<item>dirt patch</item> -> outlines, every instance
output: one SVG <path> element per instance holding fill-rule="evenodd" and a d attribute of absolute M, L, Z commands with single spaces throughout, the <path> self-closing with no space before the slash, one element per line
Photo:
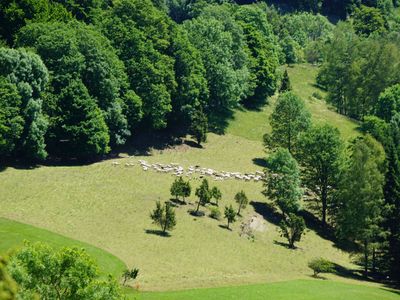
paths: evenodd
<path fill-rule="evenodd" d="M 241 231 L 240 236 L 244 236 L 250 238 L 254 238 L 254 233 L 257 232 L 263 232 L 267 230 L 267 225 L 264 219 L 260 214 L 256 213 L 255 213 L 244 221 L 245 222 L 242 222 L 240 227 Z"/>

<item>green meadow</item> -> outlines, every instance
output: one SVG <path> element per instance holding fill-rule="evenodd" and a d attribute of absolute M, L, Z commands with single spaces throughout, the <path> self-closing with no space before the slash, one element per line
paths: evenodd
<path fill-rule="evenodd" d="M 224 228 L 225 220 L 216 221 L 208 216 L 209 206 L 201 209 L 207 214 L 203 217 L 194 217 L 187 212 L 195 207 L 196 199 L 193 192 L 186 205 L 176 205 L 177 227 L 166 237 L 154 234 L 157 227 L 152 224 L 149 215 L 157 200 L 166 201 L 170 199 L 169 189 L 174 177 L 169 174 L 161 174 L 154 171 L 143 171 L 138 163 L 139 159 L 154 163 L 178 163 L 185 167 L 197 165 L 221 171 L 253 172 L 261 169 L 265 155 L 262 143 L 262 135 L 269 130 L 268 117 L 272 111 L 275 99 L 271 99 L 266 105 L 258 110 L 236 110 L 228 124 L 225 134 L 219 135 L 210 133 L 203 148 L 193 147 L 186 143 L 161 150 L 153 149 L 139 155 L 124 152 L 117 158 L 83 166 L 42 166 L 35 168 L 8 167 L 0 173 L 0 254 L 21 245 L 24 240 L 48 242 L 55 247 L 76 245 L 84 248 L 95 257 L 103 273 L 112 273 L 118 277 L 125 266 L 140 268 L 140 274 L 134 285 L 141 292 L 127 291 L 132 299 L 291 299 L 331 299 L 369 300 L 376 299 L 400 299 L 398 294 L 374 284 L 357 280 L 351 276 L 327 275 L 325 280 L 311 280 L 312 271 L 307 267 L 308 261 L 316 257 L 323 257 L 333 262 L 342 269 L 350 272 L 359 270 L 348 253 L 336 247 L 333 242 L 320 236 L 310 227 L 296 250 L 287 249 L 283 238 L 279 234 L 275 216 L 267 204 L 269 200 L 262 196 L 262 183 L 231 180 L 217 181 L 210 180 L 210 184 L 218 186 L 222 192 L 221 210 L 227 204 L 234 204 L 235 193 L 243 189 L 251 201 L 230 231 Z M 312 96 L 316 92 L 325 94 L 314 86 L 317 69 L 309 65 L 299 65 L 288 69 L 294 89 L 305 101 L 316 123 L 327 122 L 339 128 L 345 141 L 357 135 L 357 123 L 335 113 L 325 102 Z M 254 232 L 254 240 L 241 235 L 241 225 L 249 222 L 254 217 L 260 225 Z M 192 192 L 200 183 L 200 179 L 191 178 Z M 126 167 L 125 163 L 134 163 L 134 167 Z"/>

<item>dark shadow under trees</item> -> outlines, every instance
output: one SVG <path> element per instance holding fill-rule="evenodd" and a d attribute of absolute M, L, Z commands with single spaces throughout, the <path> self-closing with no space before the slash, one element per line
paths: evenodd
<path fill-rule="evenodd" d="M 169 237 L 167 238 L 171 237 L 171 234 L 167 232 L 165 232 L 161 230 L 145 229 L 145 233 L 148 234 L 156 235 L 158 236 L 165 237 Z"/>

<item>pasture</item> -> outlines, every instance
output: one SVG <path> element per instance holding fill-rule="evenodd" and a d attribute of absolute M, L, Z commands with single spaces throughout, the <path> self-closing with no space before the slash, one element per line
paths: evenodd
<path fill-rule="evenodd" d="M 176 205 L 177 225 L 170 237 L 156 235 L 157 227 L 151 223 L 149 215 L 157 200 L 166 201 L 170 199 L 169 188 L 175 177 L 170 174 L 161 174 L 150 170 L 144 172 L 137 161 L 142 159 L 152 163 L 178 163 L 186 168 L 197 165 L 222 171 L 237 172 L 249 172 L 262 171 L 263 159 L 265 155 L 261 141 L 264 133 L 269 130 L 268 117 L 272 110 L 274 99 L 258 111 L 237 110 L 230 121 L 224 135 L 209 134 L 208 141 L 203 148 L 192 147 L 190 142 L 161 150 L 151 149 L 146 153 L 134 156 L 130 153 L 122 153 L 119 158 L 82 166 L 43 166 L 35 168 L 8 167 L 0 173 L 0 216 L 47 230 L 33 235 L 19 223 L 0 222 L 1 245 L 0 250 L 19 244 L 23 239 L 48 240 L 57 245 L 84 242 L 112 254 L 95 253 L 102 268 L 117 274 L 125 264 L 129 267 L 139 267 L 140 273 L 136 286 L 142 291 L 173 291 L 183 289 L 192 289 L 190 291 L 140 294 L 139 299 L 221 299 L 222 295 L 227 299 L 262 299 L 266 293 L 275 299 L 290 299 L 290 294 L 284 292 L 299 288 L 299 299 L 321 299 L 315 298 L 301 298 L 302 293 L 307 297 L 310 290 L 329 294 L 323 299 L 335 299 L 335 291 L 340 287 L 348 290 L 343 299 L 397 299 L 395 294 L 378 289 L 361 286 L 344 285 L 335 281 L 359 282 L 348 276 L 328 275 L 329 282 L 307 280 L 312 273 L 306 265 L 310 259 L 321 256 L 332 261 L 344 270 L 357 269 L 347 253 L 336 247 L 332 241 L 323 238 L 310 228 L 296 250 L 288 249 L 278 231 L 276 216 L 267 204 L 268 200 L 262 194 L 262 183 L 232 180 L 218 181 L 209 180 L 211 186 L 216 185 L 222 190 L 221 212 L 225 205 L 231 203 L 236 207 L 233 198 L 237 191 L 244 190 L 250 201 L 241 218 L 234 224 L 232 232 L 224 228 L 225 220 L 218 221 L 208 217 L 209 207 L 203 207 L 205 217 L 194 217 L 187 212 L 195 206 L 194 190 L 200 184 L 200 180 L 191 179 L 192 195 L 188 200 L 188 205 Z M 312 94 L 319 90 L 313 85 L 317 69 L 308 65 L 300 65 L 289 69 L 294 91 L 304 98 L 316 122 L 326 121 L 338 127 L 345 141 L 355 136 L 357 124 L 335 113 L 321 100 L 313 98 Z M 254 232 L 254 240 L 241 235 L 241 225 L 255 218 L 261 225 Z M 195 289 L 283 281 L 296 280 L 291 282 L 212 289 Z M 59 235 L 73 239 L 65 242 Z M 128 163 L 134 166 L 124 166 Z M 117 261 L 114 256 L 124 263 Z"/>

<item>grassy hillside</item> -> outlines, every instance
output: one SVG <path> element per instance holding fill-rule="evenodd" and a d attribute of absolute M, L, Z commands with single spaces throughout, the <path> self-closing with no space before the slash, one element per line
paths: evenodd
<path fill-rule="evenodd" d="M 315 79 L 318 72 L 318 68 L 314 66 L 305 64 L 287 68 L 291 80 L 293 91 L 301 97 L 305 102 L 312 115 L 313 122 L 318 123 L 327 123 L 340 129 L 343 140 L 349 140 L 357 135 L 357 123 L 348 119 L 344 116 L 338 114 L 322 100 L 319 100 L 312 96 L 315 92 L 324 97 L 326 96 L 324 92 L 315 86 Z M 273 97 L 268 105 L 266 105 L 258 111 L 248 110 L 244 109 L 236 111 L 233 117 L 230 121 L 227 130 L 228 133 L 246 138 L 252 140 L 260 140 L 265 132 L 270 130 L 268 117 L 272 112 L 277 97 Z"/>
<path fill-rule="evenodd" d="M 360 300 L 395 300 L 400 299 L 399 293 L 390 290 L 361 286 L 353 285 L 330 281 L 316 280 L 298 280 L 294 281 L 268 284 L 218 288 L 189 290 L 185 291 L 157 293 L 144 293 L 135 296 L 137 300 L 183 300 L 188 299 L 195 300 L 199 299 L 217 300 L 222 299 L 239 300 L 243 299 L 262 300 L 268 299 L 279 300 L 290 300 L 294 299 L 299 300 Z"/>
<path fill-rule="evenodd" d="M 196 218 L 187 213 L 195 204 L 195 197 L 191 195 L 189 205 L 177 207 L 177 226 L 170 237 L 162 237 L 154 234 L 155 227 L 148 216 L 157 199 L 167 201 L 170 197 L 168 191 L 174 176 L 149 171 L 145 172 L 136 163 L 141 158 L 153 163 L 179 163 L 185 167 L 195 165 L 227 171 L 254 172 L 261 169 L 260 162 L 265 155 L 260 140 L 267 128 L 268 116 L 272 108 L 271 104 L 260 111 L 238 111 L 229 126 L 225 135 L 210 134 L 204 148 L 192 147 L 186 144 L 161 151 L 155 150 L 143 155 L 116 159 L 121 165 L 113 166 L 111 160 L 85 166 L 40 167 L 35 169 L 9 168 L 0 173 L 1 209 L 0 216 L 37 226 L 79 240 L 84 241 L 109 252 L 123 260 L 129 267 L 135 266 L 141 269 L 138 283 L 141 290 L 176 290 L 184 288 L 211 287 L 240 284 L 249 284 L 309 278 L 311 273 L 306 264 L 312 258 L 322 256 L 345 268 L 354 268 L 348 254 L 335 247 L 332 241 L 321 238 L 314 230 L 309 230 L 296 251 L 287 249 L 277 230 L 276 219 L 265 203 L 267 199 L 261 194 L 262 188 L 261 183 L 237 181 L 211 182 L 219 187 L 223 193 L 222 206 L 233 202 L 234 194 L 243 188 L 251 202 L 240 220 L 233 225 L 233 232 L 221 227 L 226 221 L 217 221 L 208 217 Z M 309 66 L 299 66 L 289 70 L 295 91 L 301 92 L 316 120 L 325 119 L 340 128 L 345 138 L 355 135 L 355 124 L 329 110 L 324 103 L 308 99 L 316 88 L 312 86 L 317 69 Z M 255 241 L 239 236 L 241 223 L 248 221 L 255 216 L 261 225 L 262 231 L 255 231 Z M 331 279 L 347 281 L 351 279 L 330 275 Z M 193 191 L 199 184 L 200 180 L 191 180 Z M 127 162 L 135 162 L 135 167 L 124 167 Z"/>
<path fill-rule="evenodd" d="M 85 249 L 97 262 L 102 273 L 103 274 L 111 274 L 118 278 L 121 274 L 125 267 L 124 263 L 116 257 L 103 250 L 85 243 L 62 236 L 43 229 L 2 218 L 0 218 L 0 254 L 6 254 L 13 250 L 23 245 L 24 241 L 37 242 L 45 242 L 55 248 L 67 247 L 71 247 L 73 246 Z"/>

